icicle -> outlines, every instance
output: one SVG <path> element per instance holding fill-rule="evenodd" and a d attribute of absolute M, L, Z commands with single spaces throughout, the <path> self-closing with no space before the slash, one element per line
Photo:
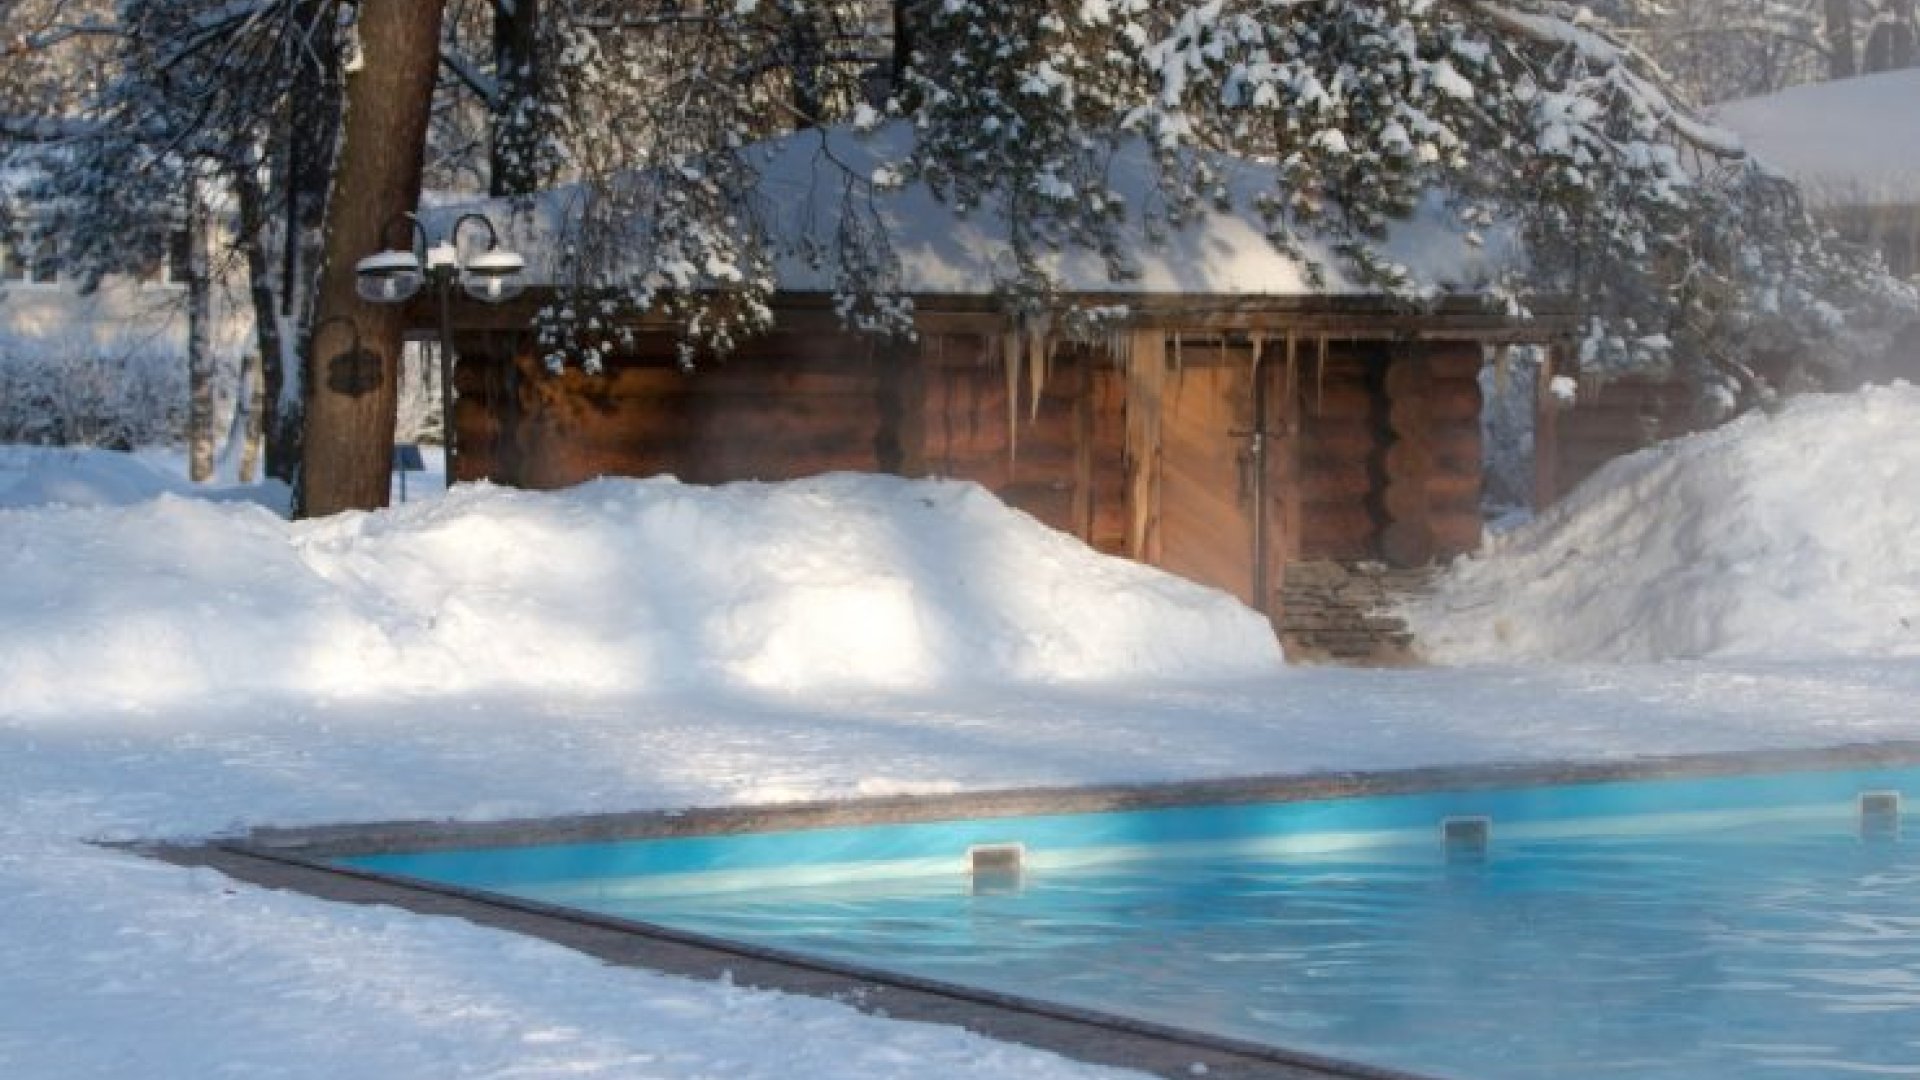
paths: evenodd
<path fill-rule="evenodd" d="M 1158 554 L 1153 548 L 1158 517 L 1161 401 L 1168 360 L 1165 332 L 1149 331 L 1135 343 L 1145 345 L 1145 350 L 1129 347 L 1126 455 L 1129 460 L 1129 553 L 1133 558 L 1150 561 Z"/>
<path fill-rule="evenodd" d="M 1036 317 L 1033 324 L 1027 330 L 1027 367 L 1030 401 L 1030 421 L 1037 421 L 1043 390 L 1051 374 L 1050 369 L 1055 344 L 1049 319 L 1044 315 Z"/>
<path fill-rule="evenodd" d="M 1318 338 L 1315 414 L 1319 415 L 1323 410 L 1324 400 L 1324 379 L 1328 359 L 1329 345 L 1327 334 L 1322 333 Z"/>
<path fill-rule="evenodd" d="M 1290 331 L 1286 334 L 1285 349 L 1285 407 L 1290 418 L 1296 414 L 1297 391 L 1297 336 Z"/>
<path fill-rule="evenodd" d="M 1019 400 L 1024 355 L 1019 331 L 1016 327 L 1002 335 L 1001 351 L 1005 371 L 1007 400 L 1008 456 L 1010 469 L 1017 458 Z"/>

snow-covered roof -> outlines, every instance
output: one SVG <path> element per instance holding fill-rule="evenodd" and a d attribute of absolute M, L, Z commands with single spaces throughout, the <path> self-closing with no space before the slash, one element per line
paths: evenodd
<path fill-rule="evenodd" d="M 1076 247 L 1048 252 L 1041 261 L 1058 287 L 1067 292 L 1124 295 L 1183 294 L 1297 296 L 1321 293 L 1356 294 L 1375 291 L 1344 276 L 1329 239 L 1308 235 L 1304 247 L 1327 272 L 1323 286 L 1315 287 L 1302 260 L 1282 253 L 1268 240 L 1263 222 L 1251 207 L 1256 193 L 1274 191 L 1273 165 L 1246 159 L 1219 159 L 1236 209 L 1210 212 L 1197 221 L 1150 241 L 1141 220 L 1161 204 L 1151 152 L 1143 142 L 1123 143 L 1110 163 L 1109 186 L 1124 198 L 1130 216 L 1122 234 L 1140 239 L 1129 255 L 1138 273 L 1126 281 L 1114 281 L 1101 253 Z M 797 132 L 756 145 L 748 151 L 761 176 L 758 194 L 781 289 L 798 292 L 835 292 L 834 268 L 805 258 L 808 249 L 831 251 L 847 200 L 847 175 L 869 180 L 906 156 L 912 129 L 898 122 L 864 134 L 842 127 Z M 987 294 L 1015 273 L 1006 216 L 991 201 L 963 215 L 918 181 L 877 189 L 870 204 L 900 265 L 902 291 L 914 294 Z M 1383 249 L 1423 292 L 1473 291 L 1520 260 L 1518 239 L 1505 229 L 1472 236 L 1436 193 L 1413 218 L 1395 227 Z M 581 188 L 568 186 L 542 193 L 532 211 L 510 212 L 503 203 L 487 206 L 496 222 L 512 220 L 503 240 L 527 256 L 534 283 L 556 281 L 556 240 L 584 197 Z M 438 215 L 477 208 L 441 205 Z M 869 206 L 863 189 L 855 205 Z"/>
<path fill-rule="evenodd" d="M 1739 134 L 1759 160 L 1797 181 L 1815 205 L 1888 205 L 1920 202 L 1920 69 L 1911 69 L 1796 87 L 1772 94 L 1724 103 L 1714 110 L 1716 119 Z"/>

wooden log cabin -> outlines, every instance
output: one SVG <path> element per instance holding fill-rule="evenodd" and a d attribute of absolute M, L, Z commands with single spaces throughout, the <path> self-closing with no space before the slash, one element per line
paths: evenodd
<path fill-rule="evenodd" d="M 551 374 L 536 355 L 525 309 L 459 308 L 455 476 L 531 488 L 555 488 L 606 475 L 672 475 L 692 483 L 790 479 L 842 469 L 975 480 L 1009 503 L 1103 551 L 1144 561 L 1231 592 L 1273 615 L 1290 565 L 1313 560 L 1375 560 L 1393 566 L 1420 566 L 1476 547 L 1482 531 L 1479 372 L 1490 348 L 1551 336 L 1552 322 L 1509 323 L 1466 297 L 1420 314 L 1368 297 L 1181 296 L 1136 298 L 1124 321 L 1092 341 L 1052 337 L 1015 326 L 985 297 L 919 296 L 915 341 L 882 339 L 841 330 L 824 295 L 781 294 L 775 330 L 728 357 L 681 369 L 670 327 L 639 327 L 632 348 L 594 375 L 574 368 Z"/>
<path fill-rule="evenodd" d="M 499 309 L 462 301 L 457 309 L 456 478 L 553 489 L 598 476 L 671 474 L 691 483 L 788 479 L 841 469 L 975 480 L 1011 504 L 1105 552 L 1139 559 L 1230 591 L 1274 615 L 1289 565 L 1331 559 L 1419 566 L 1475 547 L 1481 534 L 1480 368 L 1489 349 L 1518 342 L 1553 342 L 1571 327 L 1543 312 L 1521 324 L 1492 313 L 1477 291 L 1520 259 L 1517 239 L 1501 229 L 1467 230 L 1438 198 L 1390 231 L 1395 260 L 1436 302 L 1416 312 L 1345 279 L 1331 243 L 1301 236 L 1322 273 L 1275 247 L 1253 205 L 1278 182 L 1269 163 L 1216 159 L 1231 203 L 1127 251 L 1128 273 L 1117 276 L 1106 254 L 1064 245 L 1041 256 L 1062 306 L 1120 313 L 1085 341 L 1010 321 L 993 293 L 1007 272 L 1009 225 L 989 198 L 962 214 L 918 182 L 868 188 L 862 179 L 904 158 L 914 131 L 897 123 L 866 134 L 832 127 L 792 133 L 753 147 L 758 220 L 779 281 L 773 332 L 686 372 L 678 365 L 672 326 L 640 320 L 631 347 L 596 373 L 545 370 L 528 329 L 533 310 L 554 297 L 540 290 Z M 913 299 L 915 336 L 885 341 L 844 331 L 832 312 L 838 272 L 818 257 L 845 240 L 846 214 L 860 213 L 854 233 L 883 236 L 898 288 Z M 528 202 L 440 208 L 442 233 L 459 213 L 479 209 L 498 223 L 505 243 L 530 257 L 535 283 L 572 280 L 554 259 L 586 194 L 566 189 Z M 1104 172 L 1125 206 L 1151 206 L 1159 200 L 1156 154 L 1139 140 L 1117 144 Z"/>

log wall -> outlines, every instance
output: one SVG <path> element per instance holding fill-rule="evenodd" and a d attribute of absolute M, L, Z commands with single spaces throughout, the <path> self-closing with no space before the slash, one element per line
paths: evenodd
<path fill-rule="evenodd" d="M 1204 337 L 1136 331 L 1131 369 L 1117 365 L 1102 347 L 1060 344 L 1035 400 L 1033 382 L 1005 362 L 1012 342 L 994 326 L 957 323 L 898 347 L 833 332 L 773 333 L 726 361 L 709 361 L 690 374 L 677 368 L 668 335 L 646 335 L 602 374 L 544 371 L 524 337 L 466 335 L 459 374 L 459 476 L 533 488 L 556 488 L 603 475 L 673 475 L 694 483 L 787 479 L 842 469 L 977 481 L 1008 503 L 1105 551 L 1167 565 L 1270 604 L 1288 564 L 1304 559 L 1382 560 L 1412 566 L 1474 547 L 1480 533 L 1479 345 L 1326 340 L 1316 336 Z"/>
<path fill-rule="evenodd" d="M 1543 396 L 1536 426 L 1536 468 L 1539 472 L 1538 497 L 1543 504 L 1558 500 L 1609 461 L 1660 441 L 1699 430 L 1692 393 L 1678 380 L 1635 378 L 1617 380 L 1599 386 L 1581 385 L 1572 407 L 1563 406 L 1549 396 Z"/>
<path fill-rule="evenodd" d="M 1292 383 L 1300 425 L 1295 478 L 1299 506 L 1297 558 L 1356 559 L 1377 557 L 1379 537 L 1387 521 L 1380 496 L 1385 486 L 1385 450 L 1391 439 L 1383 383 L 1386 359 L 1385 346 L 1379 343 L 1325 342 L 1307 340 L 1296 349 Z"/>
<path fill-rule="evenodd" d="M 876 471 L 977 481 L 1008 503 L 1109 553 L 1125 548 L 1124 380 L 1096 349 L 1061 346 L 1034 408 L 1029 384 L 1010 385 L 1000 334 L 929 333 L 916 345 L 893 349 L 850 334 L 769 335 L 738 355 L 684 372 L 675 365 L 670 338 L 649 335 L 597 376 L 572 368 L 556 374 L 545 371 L 522 339 L 508 343 L 476 337 L 463 341 L 457 414 L 461 448 L 459 478 L 552 489 L 604 475 L 673 475 L 693 483 L 787 479 L 838 470 Z"/>
<path fill-rule="evenodd" d="M 1383 539 L 1383 552 L 1394 565 L 1415 566 L 1474 550 L 1480 543 L 1483 521 L 1480 506 L 1483 470 L 1481 426 L 1482 396 L 1477 377 L 1484 361 L 1482 348 L 1468 342 L 1410 348 L 1397 357 L 1386 381 L 1394 415 L 1405 409 L 1411 418 L 1388 456 L 1388 510 L 1395 523 L 1417 521 L 1405 546 L 1391 524 Z M 1401 369 L 1410 387 L 1417 387 L 1417 397 L 1394 395 L 1395 373 Z M 1405 454 L 1412 466 L 1404 477 L 1395 471 L 1396 454 Z M 1412 514 L 1404 520 L 1392 511 L 1403 501 L 1412 503 Z"/>
<path fill-rule="evenodd" d="M 1297 535 L 1290 559 L 1381 560 L 1410 567 L 1470 550 L 1479 544 L 1481 522 L 1480 347 L 1472 343 L 1326 342 L 1297 342 L 1291 373 L 1284 364 L 1269 369 L 1274 401 L 1291 402 L 1299 433 L 1290 472 L 1275 480 L 1297 487 Z"/>
<path fill-rule="evenodd" d="M 1094 349 L 1061 345 L 1035 403 L 1026 369 L 1016 368 L 1011 379 L 1003 354 L 1007 346 L 999 334 L 943 333 L 923 337 L 917 376 L 906 384 L 905 414 L 917 416 L 904 461 L 906 474 L 977 481 L 1011 505 L 1111 553 L 1124 547 L 1122 390 L 1112 367 Z"/>
<path fill-rule="evenodd" d="M 486 478 L 525 488 L 558 488 L 603 475 L 672 475 L 697 484 L 743 479 L 781 480 L 838 470 L 900 470 L 902 463 L 898 409 L 881 400 L 897 392 L 898 358 L 880 356 L 864 339 L 774 334 L 755 342 L 750 351 L 685 372 L 673 362 L 670 339 L 644 336 L 634 353 L 614 360 L 597 376 L 575 368 L 548 374 L 525 346 L 505 356 L 484 354 L 484 343 L 464 343 L 458 415 L 462 479 Z"/>

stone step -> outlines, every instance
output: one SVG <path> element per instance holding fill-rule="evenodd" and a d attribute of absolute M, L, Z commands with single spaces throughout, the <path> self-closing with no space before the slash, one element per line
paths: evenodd
<path fill-rule="evenodd" d="M 1280 611 L 1275 624 L 1291 662 L 1330 663 L 1365 666 L 1403 666 L 1420 663 L 1414 638 L 1402 619 L 1388 613 L 1400 602 L 1427 589 L 1436 571 L 1429 569 L 1388 568 L 1382 564 L 1315 561 L 1288 565 L 1279 595 Z"/>

